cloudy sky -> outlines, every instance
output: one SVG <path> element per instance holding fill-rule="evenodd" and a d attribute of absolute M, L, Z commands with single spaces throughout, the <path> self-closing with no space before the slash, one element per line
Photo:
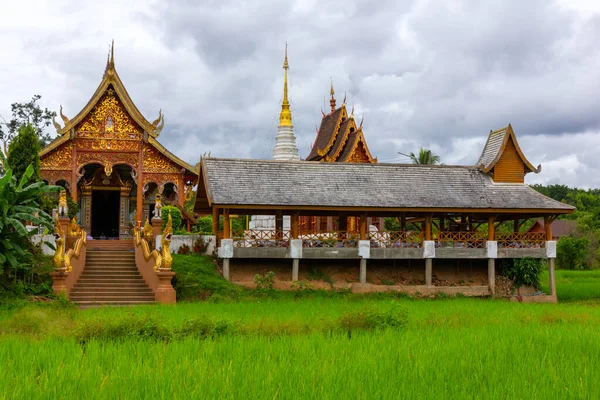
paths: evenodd
<path fill-rule="evenodd" d="M 354 105 L 357 118 L 364 116 L 364 129 L 371 152 L 382 162 L 407 162 L 396 153 L 417 151 L 420 146 L 432 148 L 446 164 L 475 164 L 489 131 L 511 123 L 529 160 L 535 165 L 542 164 L 544 170 L 538 175 L 528 174 L 528 183 L 558 183 L 582 187 L 600 187 L 600 32 L 600 1 L 496 0 L 490 1 L 444 0 L 248 1 L 81 1 L 23 1 L 2 3 L 0 30 L 0 115 L 10 117 L 10 102 L 29 100 L 33 94 L 42 94 L 42 105 L 57 111 L 61 103 L 67 116 L 72 117 L 86 104 L 102 78 L 110 41 L 114 38 L 116 67 L 134 102 L 149 121 L 155 119 L 161 107 L 167 124 L 159 140 L 181 158 L 195 165 L 202 153 L 210 151 L 213 156 L 271 158 L 282 95 L 282 61 L 285 42 L 289 43 L 290 98 L 300 154 L 305 157 L 311 148 L 332 77 L 339 103 L 346 92 L 348 107 Z"/>

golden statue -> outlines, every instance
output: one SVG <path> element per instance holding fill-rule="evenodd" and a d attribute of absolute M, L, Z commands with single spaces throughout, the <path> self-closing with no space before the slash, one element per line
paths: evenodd
<path fill-rule="evenodd" d="M 61 189 L 59 197 L 58 208 L 58 216 L 63 217 L 68 216 L 68 207 L 67 202 L 66 191 L 65 189 Z"/>
<path fill-rule="evenodd" d="M 169 212 L 167 223 L 164 230 L 162 234 L 162 238 L 161 242 L 162 248 L 161 252 L 162 254 L 162 263 L 161 270 L 170 270 L 173 262 L 170 249 L 170 245 L 172 236 L 173 235 L 172 220 L 171 214 Z"/>
<path fill-rule="evenodd" d="M 65 271 L 65 239 L 62 234 L 58 217 L 58 215 L 55 216 L 54 235 L 56 244 L 56 248 L 55 253 L 53 258 L 53 262 L 55 270 Z"/>

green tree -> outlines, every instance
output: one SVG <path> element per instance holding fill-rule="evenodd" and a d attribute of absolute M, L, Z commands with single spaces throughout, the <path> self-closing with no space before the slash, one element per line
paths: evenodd
<path fill-rule="evenodd" d="M 16 102 L 11 104 L 11 110 L 12 114 L 11 118 L 8 122 L 0 116 L 2 120 L 0 124 L 0 141 L 3 145 L 4 156 L 7 156 L 9 152 L 9 145 L 16 136 L 22 126 L 31 125 L 40 141 L 40 146 L 43 147 L 49 143 L 52 139 L 49 134 L 44 131 L 50 124 L 55 113 L 46 108 L 42 109 L 38 103 L 41 98 L 41 95 L 34 95 L 29 102 L 21 103 Z"/>
<path fill-rule="evenodd" d="M 172 219 L 172 223 L 173 231 L 177 231 L 180 227 L 182 223 L 183 218 L 180 209 L 174 206 L 163 206 L 161 210 L 163 224 L 162 227 L 163 231 L 165 227 L 168 220 L 168 215 L 170 214 Z"/>
<path fill-rule="evenodd" d="M 440 163 L 440 158 L 438 155 L 434 155 L 431 150 L 425 149 L 421 147 L 417 156 L 412 152 L 409 154 L 398 153 L 410 158 L 412 163 L 414 164 L 435 165 Z"/>
<path fill-rule="evenodd" d="M 11 143 L 9 147 L 9 153 L 7 159 L 7 166 L 12 169 L 12 172 L 16 179 L 20 180 L 29 166 L 33 167 L 33 174 L 32 179 L 36 181 L 40 180 L 40 161 L 39 157 L 40 147 L 40 141 L 32 125 L 24 125 L 19 128 L 18 134 Z"/>
<path fill-rule="evenodd" d="M 43 182 L 31 182 L 34 172 L 33 166 L 29 166 L 18 183 L 11 170 L 7 170 L 5 174 L 0 180 L 0 266 L 2 266 L 2 278 L 4 285 L 8 281 L 16 281 L 19 272 L 31 267 L 30 260 L 32 256 L 30 249 L 31 245 L 30 238 L 32 234 L 25 227 L 25 222 L 29 221 L 37 225 L 42 225 L 48 228 L 52 228 L 53 222 L 50 215 L 41 210 L 39 203 L 41 197 L 46 193 L 59 191 L 59 187 L 49 186 Z"/>
<path fill-rule="evenodd" d="M 584 269 L 589 269 L 592 267 L 588 263 L 588 248 L 590 245 L 590 240 L 585 237 L 563 237 L 558 240 L 557 247 L 557 267 L 563 269 L 575 270 Z"/>

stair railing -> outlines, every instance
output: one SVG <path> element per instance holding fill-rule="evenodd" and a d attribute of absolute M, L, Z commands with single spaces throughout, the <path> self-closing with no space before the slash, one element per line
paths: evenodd
<path fill-rule="evenodd" d="M 50 274 L 53 279 L 53 289 L 56 294 L 64 292 L 68 295 L 83 271 L 86 260 L 87 233 L 74 220 L 67 226 L 66 221 L 61 222 L 58 216 L 55 217 L 54 235 L 56 246 L 54 257 L 53 256 L 54 271 Z M 65 252 L 65 247 L 67 247 L 67 238 L 76 238 L 74 244 L 73 248 L 68 248 Z"/>

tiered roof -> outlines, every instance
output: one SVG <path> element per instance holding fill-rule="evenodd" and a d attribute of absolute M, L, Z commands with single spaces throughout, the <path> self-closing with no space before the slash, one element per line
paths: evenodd
<path fill-rule="evenodd" d="M 323 115 L 320 128 L 318 129 L 316 138 L 310 153 L 306 161 L 375 163 L 377 159 L 372 157 L 367 145 L 362 128 L 362 122 L 358 126 L 354 120 L 353 111 L 348 115 L 345 102 L 337 109 L 334 94 L 333 87 L 331 87 L 331 111 L 328 115 Z"/>

